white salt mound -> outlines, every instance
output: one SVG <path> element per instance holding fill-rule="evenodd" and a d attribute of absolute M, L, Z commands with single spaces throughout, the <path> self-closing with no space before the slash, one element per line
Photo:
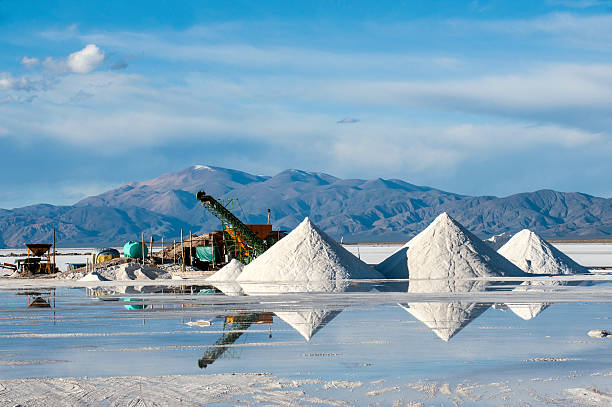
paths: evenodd
<path fill-rule="evenodd" d="M 490 246 L 493 250 L 498 250 L 507 242 L 511 239 L 512 235 L 508 233 L 504 232 L 503 233 L 492 236 L 490 238 L 483 240 L 486 244 Z"/>
<path fill-rule="evenodd" d="M 375 279 L 384 278 L 379 273 L 356 257 L 321 230 L 306 217 L 295 229 L 248 265 L 243 270 L 236 280 L 247 294 L 267 294 L 285 292 L 315 291 L 322 292 L 342 291 L 347 287 L 349 279 Z"/>
<path fill-rule="evenodd" d="M 505 244 L 498 251 L 499 253 L 525 272 L 532 274 L 550 274 L 554 275 L 567 274 L 581 274 L 588 273 L 588 269 L 580 265 L 557 249 L 551 244 L 533 232 L 527 229 L 524 229 L 515 235 Z"/>
<path fill-rule="evenodd" d="M 389 278 L 432 279 L 447 279 L 454 280 L 481 277 L 514 276 L 524 276 L 523 272 L 466 229 L 446 213 L 442 213 L 425 229 L 403 246 L 408 249 L 403 252 L 401 250 L 392 255 L 396 259 L 387 259 L 376 268 Z"/>
<path fill-rule="evenodd" d="M 589 273 L 587 269 L 578 264 L 535 233 L 527 229 L 522 229 L 497 251 L 525 272 L 531 274 L 548 274 L 553 275 L 582 274 Z M 534 318 L 550 305 L 549 303 L 507 303 L 508 307 L 517 315 L 523 319 L 528 320 Z M 547 287 L 564 285 L 566 283 L 546 281 L 529 281 L 521 284 L 515 291 L 536 290 L 543 291 Z"/>
<path fill-rule="evenodd" d="M 442 213 L 425 229 L 403 246 L 406 250 L 400 250 L 380 264 L 377 269 L 388 278 L 410 278 L 408 293 L 451 293 L 480 292 L 485 290 L 489 283 L 485 281 L 473 281 L 476 277 L 524 276 L 523 272 L 466 229 L 446 213 Z M 407 311 L 430 328 L 442 339 L 447 341 L 489 307 L 489 305 L 462 301 L 449 302 L 409 303 L 401 306 Z"/>
<path fill-rule="evenodd" d="M 138 263 L 125 263 L 120 265 L 97 270 L 100 276 L 108 280 L 119 280 L 123 281 L 132 280 L 145 280 L 168 279 L 172 278 L 171 274 L 158 268 L 147 265 L 142 265 Z"/>
<path fill-rule="evenodd" d="M 244 265 L 236 259 L 232 259 L 229 263 L 215 273 L 215 274 L 205 279 L 209 282 L 223 293 L 229 296 L 238 296 L 243 294 L 242 288 L 235 280 L 242 272 Z"/>
<path fill-rule="evenodd" d="M 287 292 L 341 292 L 349 289 L 349 279 L 378 279 L 384 277 L 352 254 L 313 224 L 309 219 L 305 218 L 294 230 L 244 268 L 237 278 L 245 293 L 266 295 Z M 278 317 L 290 325 L 308 341 L 322 327 L 338 315 L 340 311 L 313 308 L 299 311 L 275 312 Z"/>
<path fill-rule="evenodd" d="M 108 281 L 108 280 L 101 276 L 96 272 L 92 272 L 92 273 L 86 275 L 79 279 L 78 281 Z"/>

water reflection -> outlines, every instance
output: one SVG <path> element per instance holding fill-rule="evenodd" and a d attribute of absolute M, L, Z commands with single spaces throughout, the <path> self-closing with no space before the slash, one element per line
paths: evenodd
<path fill-rule="evenodd" d="M 146 319 L 147 312 L 158 311 L 171 303 L 170 310 L 180 308 L 178 312 L 182 312 L 189 307 L 193 316 L 210 305 L 211 298 L 232 298 L 232 309 L 242 314 L 224 316 L 223 335 L 208 349 L 200 360 L 199 366 L 204 367 L 223 355 L 227 347 L 235 342 L 254 323 L 263 322 L 262 318 L 275 315 L 308 341 L 338 316 L 344 308 L 356 304 L 344 301 L 353 294 L 371 300 L 380 295 L 407 299 L 407 301 L 396 300 L 400 307 L 426 326 L 443 341 L 449 341 L 468 325 L 491 307 L 494 301 L 484 301 L 477 293 L 504 292 L 546 293 L 556 288 L 561 288 L 570 284 L 555 282 L 494 281 L 475 279 L 412 279 L 408 280 L 364 280 L 335 282 L 322 284 L 316 282 L 266 283 L 231 284 L 247 293 L 237 296 L 237 289 L 225 294 L 208 285 L 162 286 L 139 286 L 107 287 L 87 289 L 88 294 L 105 301 L 120 301 L 130 309 L 141 311 L 140 316 Z M 534 318 L 549 306 L 551 302 L 506 302 L 505 306 L 525 320 Z M 429 296 L 442 299 L 434 301 L 423 300 Z M 265 322 L 272 323 L 271 317 Z M 262 308 L 269 312 L 261 313 Z M 570 285 L 585 284 L 579 282 Z"/>
<path fill-rule="evenodd" d="M 245 313 L 243 314 L 233 315 L 224 317 L 223 333 L 219 339 L 205 351 L 203 355 L 198 361 L 199 368 L 205 368 L 224 355 L 227 350 L 247 331 L 252 324 L 257 323 L 262 323 L 273 324 L 273 313 Z M 271 331 L 269 335 L 271 339 Z"/>

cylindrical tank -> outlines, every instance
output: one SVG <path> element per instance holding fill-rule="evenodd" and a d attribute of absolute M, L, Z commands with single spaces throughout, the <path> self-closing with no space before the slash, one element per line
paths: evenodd
<path fill-rule="evenodd" d="M 101 248 L 95 250 L 92 254 L 92 260 L 91 258 L 93 264 L 100 263 L 113 259 L 120 257 L 120 252 L 113 248 Z"/>
<path fill-rule="evenodd" d="M 143 258 L 143 243 L 135 241 L 130 241 L 125 244 L 123 248 L 124 256 L 130 258 Z M 148 250 L 146 245 L 144 245 L 144 257 L 148 256 Z"/>

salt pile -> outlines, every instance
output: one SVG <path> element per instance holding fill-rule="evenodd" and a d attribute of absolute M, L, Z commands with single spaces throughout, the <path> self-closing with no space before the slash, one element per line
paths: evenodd
<path fill-rule="evenodd" d="M 578 264 L 535 233 L 527 229 L 523 229 L 509 240 L 509 241 L 497 251 L 525 272 L 531 274 L 563 275 L 574 274 L 583 274 L 588 273 L 588 269 Z M 551 304 L 545 303 L 507 303 L 508 307 L 518 316 L 526 320 L 532 319 Z M 515 291 L 539 291 L 544 292 L 546 288 L 563 285 L 567 283 L 547 281 L 529 281 L 521 284 Z"/>
<path fill-rule="evenodd" d="M 408 293 L 460 293 L 485 291 L 490 282 L 473 280 L 478 277 L 523 276 L 523 272 L 466 229 L 446 213 L 442 213 L 425 229 L 403 246 L 406 250 L 400 250 L 380 264 L 376 268 L 388 278 L 410 278 Z M 442 339 L 447 341 L 488 308 L 491 304 L 483 304 L 463 301 L 456 302 L 428 302 L 400 304 L 407 311 L 430 328 Z"/>
<path fill-rule="evenodd" d="M 92 272 L 92 273 L 86 275 L 79 279 L 78 281 L 107 281 L 106 279 L 96 272 Z"/>
<path fill-rule="evenodd" d="M 292 292 L 342 292 L 349 289 L 349 279 L 376 279 L 383 278 L 380 274 L 349 252 L 316 226 L 306 217 L 294 230 L 244 268 L 237 280 L 248 295 L 258 294 L 265 295 Z M 275 312 L 278 317 L 286 322 L 308 340 L 323 326 L 338 315 L 340 311 L 313 308 L 299 311 Z"/>
<path fill-rule="evenodd" d="M 334 292 L 346 290 L 349 279 L 380 279 L 382 275 L 353 255 L 310 221 L 306 217 L 295 229 L 248 265 L 244 267 L 243 271 L 236 279 L 247 294 L 267 294 L 287 292 Z"/>
<path fill-rule="evenodd" d="M 507 242 L 511 239 L 512 235 L 508 233 L 504 232 L 503 233 L 495 235 L 487 239 L 483 240 L 486 244 L 490 246 L 493 250 L 498 250 Z"/>
<path fill-rule="evenodd" d="M 578 264 L 535 233 L 527 229 L 524 229 L 515 235 L 505 244 L 497 252 L 527 273 L 534 274 L 549 274 L 553 275 L 568 274 L 583 274 L 588 273 L 588 269 Z"/>
<path fill-rule="evenodd" d="M 523 272 L 466 229 L 446 213 L 442 213 L 425 229 L 403 246 L 408 250 L 400 250 L 377 266 L 377 270 L 388 278 L 435 279 L 448 279 L 457 280 L 481 277 L 516 276 L 524 276 Z"/>
<path fill-rule="evenodd" d="M 219 270 L 214 274 L 206 279 L 208 281 L 214 286 L 228 296 L 238 296 L 243 294 L 241 286 L 234 280 L 242 273 L 244 266 L 241 262 L 236 259 L 232 259 L 229 263 Z"/>

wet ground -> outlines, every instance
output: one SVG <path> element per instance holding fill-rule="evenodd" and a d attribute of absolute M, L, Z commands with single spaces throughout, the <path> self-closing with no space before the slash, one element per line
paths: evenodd
<path fill-rule="evenodd" d="M 300 293 L 229 297 L 196 280 L 154 282 L 112 282 L 0 281 L 0 405 L 176 405 L 407 405 L 471 405 L 590 406 L 612 405 L 612 338 L 594 338 L 586 334 L 593 329 L 612 330 L 612 273 L 600 272 L 591 276 L 547 279 L 547 283 L 528 290 L 515 290 L 521 282 L 515 279 L 479 280 L 426 285 L 400 281 L 353 282 L 326 293 Z M 588 247 L 569 246 L 574 255 L 599 264 L 609 260 L 609 252 Z M 385 256 L 383 247 L 364 248 L 358 254 L 362 257 Z"/>
<path fill-rule="evenodd" d="M 328 397 L 365 402 L 394 402 L 405 398 L 446 399 L 466 386 L 464 401 L 503 400 L 517 402 L 530 397 L 530 405 L 549 405 L 547 401 L 575 387 L 612 393 L 612 339 L 588 337 L 590 329 L 612 329 L 612 288 L 605 275 L 586 286 L 552 288 L 544 294 L 549 306 L 531 320 L 522 320 L 511 309 L 517 307 L 513 281 L 461 293 L 412 293 L 396 291 L 398 282 L 374 282 L 354 285 L 356 292 L 296 294 L 254 297 L 228 297 L 200 285 L 138 287 L 7 289 L 0 292 L 0 379 L 129 376 L 204 375 L 231 373 L 266 373 L 283 379 L 324 383 Z M 47 308 L 28 307 L 37 297 L 51 305 Z M 542 401 L 522 393 L 528 390 L 540 395 Z M 338 381 L 345 382 L 341 390 L 335 388 Z M 531 300 L 527 293 L 520 300 Z M 561 302 L 551 303 L 557 296 Z"/>

